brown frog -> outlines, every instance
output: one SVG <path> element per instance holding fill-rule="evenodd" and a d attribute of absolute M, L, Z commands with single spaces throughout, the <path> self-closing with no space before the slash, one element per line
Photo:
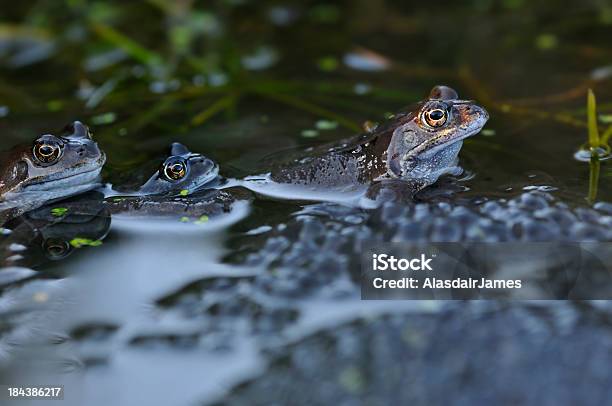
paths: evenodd
<path fill-rule="evenodd" d="M 245 186 L 259 193 L 282 197 L 299 189 L 294 186 L 306 186 L 307 193 L 301 195 L 308 199 L 309 194 L 314 196 L 321 191 L 343 192 L 365 188 L 373 182 L 391 179 L 400 179 L 406 182 L 414 193 L 436 182 L 443 174 L 458 174 L 462 171 L 458 166 L 458 156 L 463 140 L 476 134 L 482 129 L 489 117 L 485 109 L 471 101 L 460 99 L 456 91 L 446 86 L 435 86 L 427 98 L 408 111 L 397 114 L 387 123 L 367 133 L 346 141 L 337 146 L 316 149 L 307 156 L 273 170 L 268 176 L 247 178 Z M 281 185 L 293 185 L 289 193 Z"/>

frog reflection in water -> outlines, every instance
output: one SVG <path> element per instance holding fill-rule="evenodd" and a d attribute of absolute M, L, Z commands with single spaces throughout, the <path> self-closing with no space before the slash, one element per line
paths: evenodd
<path fill-rule="evenodd" d="M 98 245 L 106 236 L 110 228 L 110 214 L 103 201 L 103 194 L 92 191 L 62 201 L 54 204 L 49 204 L 31 211 L 9 222 L 6 228 L 11 230 L 9 234 L 0 239 L 0 264 L 6 266 L 27 266 L 35 269 L 46 262 L 65 259 L 77 248 L 92 245 Z M 13 247 L 20 247 L 16 252 Z"/>
<path fill-rule="evenodd" d="M 121 215 L 155 217 L 190 217 L 213 216 L 229 212 L 236 200 L 249 200 L 249 194 L 232 189 L 220 190 L 226 182 L 219 174 L 219 167 L 214 161 L 200 154 L 194 153 L 180 143 L 172 143 L 170 154 L 146 183 L 137 190 L 122 196 L 113 196 L 106 199 L 109 209 L 113 215 Z"/>
<path fill-rule="evenodd" d="M 58 136 L 47 134 L 40 137 L 29 145 L 16 147 L 11 151 L 2 154 L 0 162 L 0 225 L 4 224 L 7 220 L 39 207 L 49 202 L 76 195 L 99 187 L 100 173 L 106 159 L 105 155 L 93 140 L 87 127 L 78 121 L 65 128 L 64 134 Z"/>
<path fill-rule="evenodd" d="M 307 156 L 274 170 L 262 181 L 253 176 L 245 182 L 245 186 L 259 193 L 287 197 L 283 189 L 269 186 L 296 185 L 305 186 L 309 193 L 323 190 L 345 192 L 379 181 L 401 179 L 415 193 L 438 180 L 444 174 L 458 174 L 462 172 L 458 165 L 458 156 L 463 140 L 478 133 L 489 118 L 485 109 L 468 100 L 459 99 L 457 92 L 447 86 L 435 86 L 427 98 L 410 111 L 397 114 L 391 121 L 369 133 L 344 142 L 340 146 L 319 148 Z"/>

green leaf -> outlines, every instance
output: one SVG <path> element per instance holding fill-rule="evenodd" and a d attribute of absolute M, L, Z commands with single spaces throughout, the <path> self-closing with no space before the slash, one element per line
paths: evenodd
<path fill-rule="evenodd" d="M 60 207 L 56 208 L 51 209 L 51 214 L 56 217 L 61 217 L 65 215 L 68 211 L 68 208 Z"/>
<path fill-rule="evenodd" d="M 495 135 L 496 133 L 496 131 L 492 129 L 484 129 L 481 131 L 481 135 L 490 137 Z"/>
<path fill-rule="evenodd" d="M 93 240 L 85 238 L 77 238 L 79 237 L 75 238 L 70 241 L 70 245 L 74 247 L 75 248 L 81 248 L 85 246 L 87 246 L 96 247 L 102 245 L 102 241 L 98 240 Z"/>
<path fill-rule="evenodd" d="M 194 223 L 198 225 L 203 224 L 209 221 L 209 217 L 205 215 L 203 215 L 199 217 L 199 219 Z"/>
<path fill-rule="evenodd" d="M 310 129 L 306 129 L 301 132 L 302 137 L 309 138 L 313 138 L 318 136 L 318 132 L 315 130 Z"/>
<path fill-rule="evenodd" d="M 319 59 L 317 62 L 318 68 L 322 71 L 326 72 L 330 72 L 334 71 L 338 68 L 339 64 L 338 60 L 334 57 L 329 56 Z"/>
<path fill-rule="evenodd" d="M 189 191 L 188 189 L 184 189 L 179 192 L 180 196 L 187 196 L 189 195 Z"/>
<path fill-rule="evenodd" d="M 337 128 L 338 127 L 338 123 L 334 121 L 328 120 L 320 120 L 315 123 L 315 127 L 319 130 L 333 130 Z"/>
<path fill-rule="evenodd" d="M 540 34 L 536 39 L 536 47 L 542 50 L 549 50 L 553 49 L 557 47 L 559 42 L 557 37 L 553 34 Z"/>
<path fill-rule="evenodd" d="M 600 114 L 599 117 L 599 121 L 604 124 L 612 124 L 612 114 Z"/>
<path fill-rule="evenodd" d="M 106 125 L 111 124 L 116 121 L 117 115 L 113 112 L 108 112 L 103 114 L 102 114 L 92 117 L 91 120 L 92 124 L 97 125 Z"/>

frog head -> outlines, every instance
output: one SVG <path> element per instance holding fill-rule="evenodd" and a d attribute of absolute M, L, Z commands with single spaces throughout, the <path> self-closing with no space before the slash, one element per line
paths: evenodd
<path fill-rule="evenodd" d="M 463 140 L 476 134 L 483 128 L 489 117 L 485 109 L 479 106 L 472 101 L 459 99 L 457 91 L 445 86 L 436 86 L 432 90 L 428 98 L 419 104 L 417 109 L 411 115 L 408 120 L 394 130 L 386 155 L 388 176 L 395 178 L 402 178 L 420 182 L 423 187 L 434 183 L 443 174 L 457 174 L 461 172 L 457 166 L 459 153 Z"/>
<path fill-rule="evenodd" d="M 213 181 L 218 177 L 219 169 L 218 165 L 212 160 L 200 154 L 193 153 L 186 147 L 179 143 L 172 143 L 170 156 L 162 163 L 158 171 L 140 188 L 139 192 L 143 194 L 152 195 L 179 195 L 186 192 L 190 193 Z"/>
<path fill-rule="evenodd" d="M 76 120 L 72 125 L 67 126 L 61 135 L 45 134 L 34 140 L 32 144 L 20 146 L 5 154 L 0 164 L 0 208 L 11 208 L 15 207 L 31 209 L 38 207 L 47 202 L 79 194 L 99 186 L 100 173 L 106 159 L 105 155 L 93 140 L 87 126 Z"/>

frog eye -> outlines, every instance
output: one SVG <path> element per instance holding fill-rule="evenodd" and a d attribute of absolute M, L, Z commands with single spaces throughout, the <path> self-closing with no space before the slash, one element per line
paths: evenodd
<path fill-rule="evenodd" d="M 181 179 L 185 177 L 187 170 L 186 163 L 182 160 L 172 160 L 165 163 L 163 168 L 163 172 L 166 178 L 170 180 L 176 181 Z"/>
<path fill-rule="evenodd" d="M 433 108 L 435 109 L 428 110 L 424 112 L 424 117 L 426 124 L 431 127 L 436 128 L 440 127 L 446 123 L 448 114 L 446 110 L 439 108 Z"/>
<path fill-rule="evenodd" d="M 62 156 L 62 146 L 60 142 L 48 138 L 46 139 L 40 139 L 34 143 L 33 151 L 33 155 L 38 162 L 42 164 L 49 165 L 55 164 Z"/>
<path fill-rule="evenodd" d="M 51 238 L 43 241 L 43 248 L 46 253 L 47 257 L 52 260 L 56 260 L 65 258 L 71 251 L 71 245 L 67 242 L 63 240 Z"/>

